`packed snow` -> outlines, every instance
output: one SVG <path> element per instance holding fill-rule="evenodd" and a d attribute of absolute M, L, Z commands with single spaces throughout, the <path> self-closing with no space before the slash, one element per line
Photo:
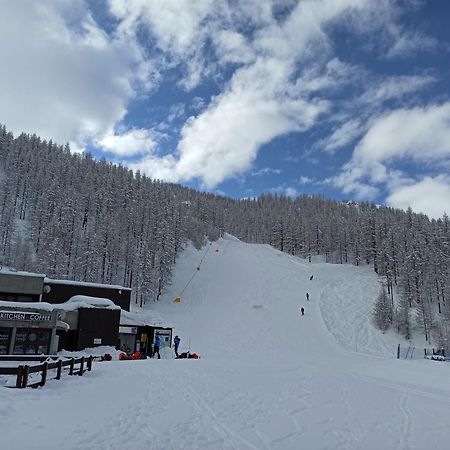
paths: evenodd
<path fill-rule="evenodd" d="M 180 351 L 196 352 L 201 356 L 199 360 L 170 358 L 170 349 L 164 359 L 96 362 L 92 371 L 83 376 L 48 382 L 43 389 L 0 389 L 0 427 L 2 448 L 11 449 L 227 449 L 448 449 L 450 387 L 448 363 L 423 359 L 409 361 L 395 359 L 398 337 L 375 330 L 370 321 L 370 311 L 379 289 L 379 282 L 371 268 L 306 262 L 263 245 L 248 245 L 228 236 L 199 251 L 189 247 L 177 261 L 172 284 L 160 301 L 138 311 L 143 321 L 171 323 L 182 340 Z M 300 314 L 300 306 L 305 307 L 305 317 Z"/>

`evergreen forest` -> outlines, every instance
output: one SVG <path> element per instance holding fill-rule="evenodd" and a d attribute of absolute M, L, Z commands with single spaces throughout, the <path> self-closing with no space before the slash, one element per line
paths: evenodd
<path fill-rule="evenodd" d="M 43 273 L 53 278 L 122 285 L 133 289 L 133 300 L 141 306 L 150 301 L 157 301 L 166 284 L 170 282 L 172 268 L 180 252 L 189 241 L 198 248 L 227 232 L 246 242 L 268 244 L 281 251 L 313 261 L 317 259 L 336 264 L 370 265 L 382 280 L 379 297 L 374 300 L 373 323 L 383 331 L 393 328 L 408 339 L 415 328 L 420 330 L 426 340 L 447 348 L 450 335 L 450 221 L 446 215 L 436 221 L 422 214 L 366 203 L 331 200 L 316 196 L 305 195 L 295 198 L 273 195 L 263 195 L 256 198 L 234 199 L 193 190 L 180 185 L 151 179 L 122 165 L 94 159 L 89 153 L 71 153 L 68 145 L 62 146 L 25 133 L 15 137 L 4 126 L 0 126 L 0 265 L 21 270 Z"/>

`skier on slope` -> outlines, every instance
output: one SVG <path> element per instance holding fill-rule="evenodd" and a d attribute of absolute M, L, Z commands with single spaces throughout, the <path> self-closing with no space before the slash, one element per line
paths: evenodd
<path fill-rule="evenodd" d="M 314 275 L 311 275 L 310 278 L 310 280 L 313 280 Z"/>
<path fill-rule="evenodd" d="M 304 316 L 304 312 L 305 312 L 303 305 L 301 308 L 301 315 Z"/>
<path fill-rule="evenodd" d="M 308 302 L 309 300 L 309 294 L 310 293 L 306 292 L 306 298 Z"/>

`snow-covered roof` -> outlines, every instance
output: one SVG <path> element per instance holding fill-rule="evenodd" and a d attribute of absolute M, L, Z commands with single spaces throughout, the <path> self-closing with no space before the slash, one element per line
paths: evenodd
<path fill-rule="evenodd" d="M 50 312 L 58 308 L 55 307 L 59 305 L 42 302 L 20 302 L 4 301 L 0 301 L 0 308 L 4 307 L 9 308 L 38 310 L 43 311 Z"/>
<path fill-rule="evenodd" d="M 78 295 L 73 297 L 64 303 L 52 304 L 45 302 L 16 302 L 0 301 L 0 307 L 28 309 L 51 312 L 55 310 L 65 311 L 67 312 L 76 310 L 80 308 L 98 308 L 120 310 L 120 306 L 114 304 L 111 300 L 103 298 L 85 296 L 81 295 Z"/>
<path fill-rule="evenodd" d="M 32 273 L 31 272 L 17 271 L 15 269 L 3 266 L 0 266 L 0 274 L 4 274 L 11 275 L 28 277 L 43 278 L 47 275 L 44 274 Z"/>
<path fill-rule="evenodd" d="M 57 309 L 60 309 L 68 311 L 72 311 L 81 308 L 99 308 L 119 310 L 121 309 L 120 306 L 116 305 L 112 300 L 104 298 L 94 297 L 82 295 L 77 295 L 70 298 L 67 302 L 59 304 Z"/>
<path fill-rule="evenodd" d="M 97 283 L 84 282 L 78 281 L 68 280 L 64 280 L 48 278 L 47 277 L 44 279 L 44 283 L 51 284 L 63 284 L 68 285 L 85 286 L 101 288 L 108 288 L 112 289 L 121 290 L 131 291 L 131 288 L 124 287 L 119 285 L 112 285 Z"/>
<path fill-rule="evenodd" d="M 166 328 L 171 328 L 159 320 L 154 320 L 146 318 L 143 321 L 141 314 L 133 312 L 129 312 L 124 310 L 121 311 L 120 325 L 127 326 L 150 326 Z"/>
<path fill-rule="evenodd" d="M 138 314 L 122 310 L 121 312 L 120 325 L 133 326 L 142 326 L 149 325 L 143 321 L 139 316 Z"/>

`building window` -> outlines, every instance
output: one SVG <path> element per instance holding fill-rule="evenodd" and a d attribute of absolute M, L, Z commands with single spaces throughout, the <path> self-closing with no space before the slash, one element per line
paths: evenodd
<path fill-rule="evenodd" d="M 0 328 L 0 355 L 5 355 L 9 353 L 9 348 L 11 332 L 11 328 Z"/>
<path fill-rule="evenodd" d="M 37 329 L 17 328 L 13 353 L 17 355 L 22 354 L 48 354 L 50 341 L 50 337 L 51 329 Z"/>
<path fill-rule="evenodd" d="M 10 294 L 0 293 L 0 300 L 2 301 L 17 302 L 38 302 L 39 300 L 39 296 L 30 295 Z"/>

